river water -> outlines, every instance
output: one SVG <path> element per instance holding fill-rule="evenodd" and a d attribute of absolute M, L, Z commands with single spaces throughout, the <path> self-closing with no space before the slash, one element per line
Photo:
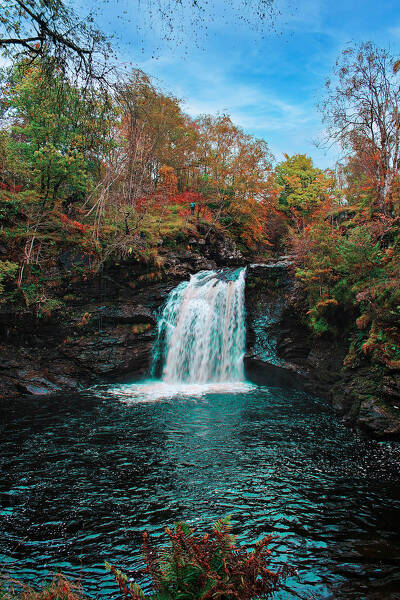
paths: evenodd
<path fill-rule="evenodd" d="M 400 587 L 400 487 L 399 483 L 400 445 L 366 440 L 340 425 L 325 402 L 290 389 L 240 386 L 190 388 L 163 396 L 159 389 L 153 394 L 126 386 L 91 390 L 85 394 L 13 400 L 2 405 L 0 512 L 1 563 L 3 571 L 32 582 L 54 570 L 82 577 L 86 592 L 103 597 L 115 596 L 115 588 L 103 568 L 104 560 L 117 564 L 133 576 L 142 579 L 141 534 L 145 528 L 161 536 L 165 525 L 184 518 L 204 529 L 219 516 L 232 514 L 235 532 L 246 542 L 271 532 L 279 535 L 277 562 L 286 560 L 298 567 L 301 582 L 289 582 L 300 597 L 349 600 L 397 598 Z M 298 598 L 293 594 L 285 593 L 278 598 Z"/>
<path fill-rule="evenodd" d="M 145 528 L 159 538 L 166 526 L 183 519 L 200 528 L 208 528 L 217 518 L 230 514 L 239 540 L 250 542 L 269 533 L 277 534 L 275 563 L 288 562 L 297 568 L 301 579 L 288 582 L 292 590 L 276 598 L 310 598 L 352 600 L 400 599 L 400 523 L 399 444 L 368 441 L 341 425 L 325 402 L 289 388 L 256 386 L 243 381 L 243 355 L 245 350 L 244 269 L 198 273 L 172 291 L 160 314 L 153 370 L 162 380 L 94 388 L 84 393 L 46 398 L 25 398 L 1 402 L 0 560 L 3 572 L 34 583 L 54 569 L 81 578 L 86 592 L 99 597 L 115 596 L 115 586 L 103 569 L 106 559 L 142 582 L 141 538 Z"/>

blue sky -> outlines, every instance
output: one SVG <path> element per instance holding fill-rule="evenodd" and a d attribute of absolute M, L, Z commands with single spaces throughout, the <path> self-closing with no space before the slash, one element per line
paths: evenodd
<path fill-rule="evenodd" d="M 247 132 L 265 139 L 277 160 L 282 160 L 282 152 L 310 154 L 317 165 L 323 168 L 333 166 L 338 153 L 317 148 L 314 144 L 324 129 L 316 105 L 324 93 L 324 82 L 341 50 L 349 44 L 370 40 L 400 55 L 400 2 L 387 0 L 276 0 L 274 5 L 277 13 L 271 24 L 267 24 L 263 31 L 257 27 L 257 19 L 251 17 L 248 24 L 234 16 L 240 8 L 238 0 L 209 1 L 210 10 L 204 19 L 206 27 L 193 27 L 191 22 L 192 12 L 182 7 L 174 12 L 175 29 L 172 41 L 165 40 L 166 26 L 157 13 L 149 14 L 150 0 L 109 0 L 107 4 L 95 3 L 101 7 L 98 18 L 100 25 L 110 33 L 115 33 L 121 60 L 129 69 L 129 62 L 156 78 L 159 86 L 182 99 L 184 109 L 192 116 L 204 113 L 227 113 Z M 92 0 L 87 0 L 85 9 L 93 5 Z"/>

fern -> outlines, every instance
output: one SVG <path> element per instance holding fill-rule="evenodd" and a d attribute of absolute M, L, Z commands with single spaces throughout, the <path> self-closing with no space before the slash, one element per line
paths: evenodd
<path fill-rule="evenodd" d="M 242 545 L 236 547 L 236 537 L 231 534 L 231 521 L 229 516 L 216 521 L 209 533 L 201 535 L 186 523 L 182 522 L 176 523 L 173 529 L 166 527 L 166 533 L 169 538 L 169 545 L 159 550 L 154 548 L 147 533 L 144 534 L 144 554 L 146 562 L 146 572 L 151 576 L 153 591 L 146 596 L 138 584 L 129 583 L 128 577 L 115 567 L 106 563 L 106 568 L 112 572 L 124 597 L 129 600 L 251 600 L 272 598 L 274 593 L 279 590 L 287 577 L 295 574 L 295 570 L 286 564 L 274 571 L 270 569 L 271 553 L 268 547 L 274 538 L 270 535 L 257 542 L 252 548 Z"/>

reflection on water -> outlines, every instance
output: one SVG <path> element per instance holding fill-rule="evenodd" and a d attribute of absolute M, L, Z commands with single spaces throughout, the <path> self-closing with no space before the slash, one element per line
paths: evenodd
<path fill-rule="evenodd" d="M 20 578 L 35 580 L 52 569 L 83 576 L 86 590 L 106 596 L 116 590 L 103 568 L 104 559 L 119 565 L 131 574 L 142 578 L 141 534 L 145 528 L 160 536 L 165 524 L 186 518 L 200 526 L 208 526 L 216 517 L 230 513 L 234 518 L 236 532 L 246 541 L 273 532 L 280 535 L 281 558 L 298 566 L 303 584 L 292 583 L 300 597 L 353 600 L 392 599 L 399 590 L 400 526 L 399 445 L 367 441 L 338 424 L 325 404 L 298 392 L 280 388 L 238 388 L 197 390 L 169 391 L 148 383 L 145 388 L 118 386 L 109 392 L 99 389 L 83 395 L 15 400 L 2 406 L 0 513 L 1 560 L 5 570 Z M 278 598 L 297 598 L 286 593 Z"/>

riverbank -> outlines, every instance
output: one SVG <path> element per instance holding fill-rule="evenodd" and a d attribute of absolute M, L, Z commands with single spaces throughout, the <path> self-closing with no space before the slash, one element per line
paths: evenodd
<path fill-rule="evenodd" d="M 246 291 L 246 305 L 248 313 L 248 349 L 246 359 L 248 377 L 265 385 L 270 381 L 289 383 L 316 395 L 327 399 L 332 405 L 337 415 L 349 426 L 358 428 L 367 435 L 379 439 L 400 439 L 400 374 L 378 365 L 373 365 L 365 359 L 352 366 L 346 366 L 346 356 L 348 352 L 348 334 L 345 329 L 336 336 L 329 335 L 314 337 L 301 320 L 296 304 L 293 299 L 296 294 L 296 285 L 289 257 L 275 263 L 252 265 L 248 268 Z"/>

